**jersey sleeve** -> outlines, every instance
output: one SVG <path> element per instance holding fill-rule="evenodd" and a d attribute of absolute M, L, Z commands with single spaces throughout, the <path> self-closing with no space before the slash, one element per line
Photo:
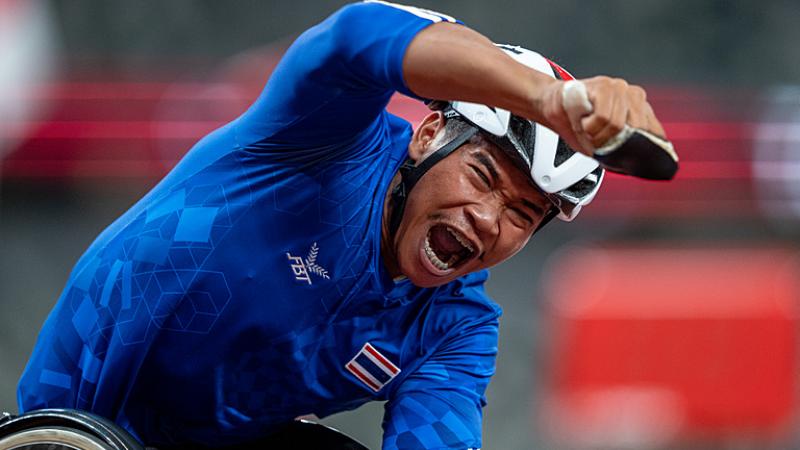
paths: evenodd
<path fill-rule="evenodd" d="M 383 111 L 395 91 L 414 96 L 405 83 L 402 67 L 406 49 L 418 32 L 431 24 L 444 21 L 455 22 L 451 17 L 417 8 L 376 1 L 367 1 L 346 6 L 304 33 L 291 45 L 274 71 L 260 97 L 237 122 L 237 137 L 239 145 L 251 150 L 269 150 L 271 145 L 285 147 L 333 144 L 352 139 L 371 125 Z"/>
<path fill-rule="evenodd" d="M 477 449 L 481 447 L 482 407 L 486 405 L 485 390 L 494 372 L 497 349 L 498 331 L 497 319 L 461 333 L 441 348 L 417 370 L 406 378 L 385 406 L 383 450 L 406 449 Z"/>

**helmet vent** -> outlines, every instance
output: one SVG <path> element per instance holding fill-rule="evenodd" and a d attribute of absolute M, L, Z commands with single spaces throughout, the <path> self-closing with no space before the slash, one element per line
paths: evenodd
<path fill-rule="evenodd" d="M 569 147 L 563 139 L 559 138 L 555 156 L 554 161 L 554 166 L 558 167 L 576 153 L 576 152 Z"/>
<path fill-rule="evenodd" d="M 536 138 L 535 127 L 531 121 L 512 115 L 509 122 L 509 132 L 506 137 L 511 141 L 514 148 L 519 152 L 524 153 L 524 157 L 529 170 L 532 161 Z"/>
<path fill-rule="evenodd" d="M 582 179 L 563 191 L 563 192 L 568 194 L 577 198 L 581 198 L 589 194 L 594 189 L 598 182 L 599 174 L 602 169 L 599 167 Z"/>

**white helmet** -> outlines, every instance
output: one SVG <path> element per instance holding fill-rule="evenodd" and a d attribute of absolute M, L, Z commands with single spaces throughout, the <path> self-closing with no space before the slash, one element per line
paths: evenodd
<path fill-rule="evenodd" d="M 515 157 L 518 162 L 522 162 L 535 183 L 550 199 L 559 210 L 559 218 L 568 222 L 576 217 L 582 207 L 591 202 L 599 188 L 604 172 L 597 161 L 573 150 L 552 130 L 542 125 L 520 117 L 512 115 L 509 111 L 480 104 L 455 101 L 444 107 L 481 129 L 489 138 Z M 538 53 L 518 46 L 497 45 L 519 63 L 555 78 L 569 80 L 574 78 L 562 68 Z"/>
<path fill-rule="evenodd" d="M 512 114 L 506 110 L 481 104 L 459 101 L 443 101 L 437 100 L 429 103 L 431 109 L 443 111 L 447 119 L 461 119 L 472 125 L 469 130 L 456 137 L 429 156 L 418 165 L 409 160 L 401 169 L 402 180 L 393 193 L 395 204 L 391 225 L 393 232 L 397 228 L 402 217 L 405 200 L 411 189 L 427 170 L 466 142 L 479 131 L 511 156 L 518 166 L 529 174 L 533 181 L 555 206 L 554 212 L 543 220 L 540 228 L 557 214 L 561 220 L 570 221 L 575 218 L 583 206 L 591 202 L 598 190 L 603 178 L 604 170 L 597 161 L 573 150 L 555 132 L 540 124 Z M 558 65 L 535 52 L 518 46 L 497 45 L 519 63 L 555 78 L 566 80 L 575 79 Z"/>

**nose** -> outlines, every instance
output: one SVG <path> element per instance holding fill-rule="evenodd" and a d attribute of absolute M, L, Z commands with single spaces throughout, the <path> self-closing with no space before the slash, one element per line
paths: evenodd
<path fill-rule="evenodd" d="M 466 207 L 466 212 L 469 219 L 472 223 L 477 233 L 484 236 L 497 236 L 499 233 L 499 208 L 490 202 L 474 202 Z"/>

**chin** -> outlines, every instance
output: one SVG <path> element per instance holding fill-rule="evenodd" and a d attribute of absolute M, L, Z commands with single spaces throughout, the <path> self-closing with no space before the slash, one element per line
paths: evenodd
<path fill-rule="evenodd" d="M 452 281 L 458 277 L 446 278 L 432 278 L 428 276 L 415 276 L 416 274 L 412 274 L 407 277 L 411 283 L 418 287 L 425 288 L 433 288 L 444 285 Z"/>

